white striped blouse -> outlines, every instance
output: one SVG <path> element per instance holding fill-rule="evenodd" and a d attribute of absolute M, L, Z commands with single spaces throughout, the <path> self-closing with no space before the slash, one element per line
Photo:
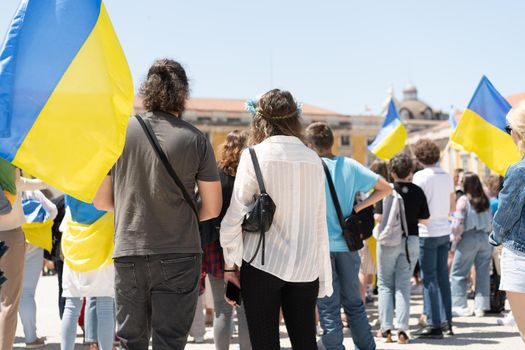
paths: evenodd
<path fill-rule="evenodd" d="M 326 217 L 324 173 L 320 158 L 297 138 L 289 136 L 272 136 L 254 147 L 259 161 L 266 189 L 277 206 L 272 225 L 266 234 L 265 265 L 261 263 L 261 250 L 251 265 L 288 282 L 311 282 L 318 278 L 320 283 L 319 297 L 332 295 L 332 282 Z M 253 207 L 255 194 L 260 192 L 248 148 L 241 155 L 231 200 L 230 206 L 221 224 L 220 239 L 226 265 L 242 266 L 242 260 L 249 261 L 254 255 L 259 239 L 259 234 L 243 233 L 241 226 L 244 216 Z"/>

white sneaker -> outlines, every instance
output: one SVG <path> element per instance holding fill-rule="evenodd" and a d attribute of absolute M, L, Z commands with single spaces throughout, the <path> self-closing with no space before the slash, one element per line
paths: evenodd
<path fill-rule="evenodd" d="M 472 312 L 468 307 L 464 308 L 460 307 L 453 307 L 452 310 L 452 315 L 455 317 L 465 317 L 472 316 L 473 313 Z"/>
<path fill-rule="evenodd" d="M 476 309 L 474 313 L 476 317 L 484 317 L 485 315 L 485 311 L 481 309 Z"/>
<path fill-rule="evenodd" d="M 194 337 L 194 343 L 199 344 L 205 343 L 204 342 L 204 336 L 197 336 L 199 337 Z"/>
<path fill-rule="evenodd" d="M 515 326 L 515 321 L 512 312 L 510 312 L 503 317 L 504 318 L 499 318 L 497 319 L 497 323 L 498 325 L 511 326 Z"/>

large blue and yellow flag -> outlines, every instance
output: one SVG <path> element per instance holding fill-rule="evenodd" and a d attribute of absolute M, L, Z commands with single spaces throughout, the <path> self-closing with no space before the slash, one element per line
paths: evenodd
<path fill-rule="evenodd" d="M 368 147 L 370 151 L 383 160 L 388 160 L 404 149 L 407 136 L 406 130 L 399 116 L 394 103 L 392 99 L 389 104 L 388 111 L 386 115 L 385 120 L 375 140 Z"/>
<path fill-rule="evenodd" d="M 512 107 L 499 92 L 494 87 L 487 77 L 483 76 L 467 108 L 464 112 L 455 130 L 451 136 L 451 140 L 456 143 L 461 145 L 466 150 L 474 153 L 492 170 L 503 176 L 509 166 L 519 161 L 521 157 L 518 149 L 511 137 L 505 130 L 507 125 L 506 116 Z"/>
<path fill-rule="evenodd" d="M 80 199 L 90 202 L 103 179 L 122 152 L 128 118 L 132 111 L 133 85 L 128 65 L 105 8 L 101 0 L 23 0 L 12 22 L 0 51 L 0 156 L 49 184 Z"/>

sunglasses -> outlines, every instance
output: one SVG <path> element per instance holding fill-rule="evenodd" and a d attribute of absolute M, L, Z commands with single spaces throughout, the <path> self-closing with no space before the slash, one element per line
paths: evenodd
<path fill-rule="evenodd" d="M 511 134 L 512 129 L 511 126 L 507 125 L 505 128 L 505 131 L 509 134 Z"/>

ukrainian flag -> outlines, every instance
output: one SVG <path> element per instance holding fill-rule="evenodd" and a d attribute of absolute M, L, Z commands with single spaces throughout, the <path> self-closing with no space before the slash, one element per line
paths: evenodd
<path fill-rule="evenodd" d="M 393 100 L 390 100 L 388 111 L 381 129 L 373 143 L 368 146 L 369 150 L 378 157 L 384 160 L 388 160 L 404 149 L 407 136 L 406 130 L 398 114 Z"/>
<path fill-rule="evenodd" d="M 483 76 L 467 108 L 464 112 L 455 130 L 451 136 L 452 141 L 463 146 L 466 151 L 474 152 L 490 169 L 501 175 L 505 174 L 508 167 L 521 159 L 519 151 L 511 137 L 505 130 L 507 124 L 506 119 L 506 115 L 510 111 L 511 106 L 486 77 Z"/>
<path fill-rule="evenodd" d="M 0 51 L 0 156 L 49 184 L 80 199 L 90 202 L 103 179 L 122 152 L 128 119 L 132 111 L 133 85 L 128 65 L 105 8 L 101 0 L 23 0 L 12 22 Z"/>

